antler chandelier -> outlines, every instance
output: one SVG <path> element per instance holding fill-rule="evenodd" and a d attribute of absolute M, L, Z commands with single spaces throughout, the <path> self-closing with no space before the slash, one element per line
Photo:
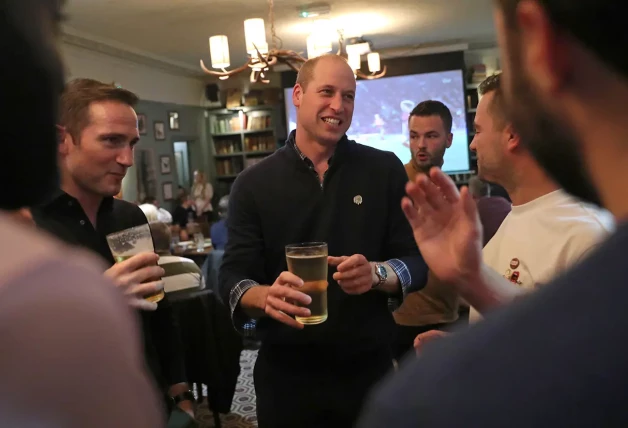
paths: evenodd
<path fill-rule="evenodd" d="M 309 59 L 332 51 L 333 34 L 337 33 L 338 50 L 335 54 L 346 57 L 357 78 L 368 79 L 375 79 L 383 77 L 386 73 L 386 66 L 381 68 L 379 53 L 370 51 L 370 46 L 367 41 L 357 44 L 345 45 L 343 31 L 338 29 L 332 30 L 325 20 L 315 21 L 314 30 L 307 39 L 307 59 L 296 51 L 282 49 L 282 41 L 275 33 L 274 8 L 274 0 L 268 0 L 271 37 L 271 47 L 266 41 L 266 34 L 264 20 L 260 18 L 248 19 L 244 21 L 244 28 L 248 61 L 244 64 L 231 70 L 226 69 L 231 66 L 230 61 L 228 39 L 226 35 L 216 35 L 209 38 L 209 45 L 212 68 L 219 71 L 209 70 L 201 58 L 200 65 L 203 71 L 222 80 L 226 80 L 231 76 L 250 70 L 250 82 L 270 83 L 267 74 L 276 63 L 285 64 L 293 70 L 298 72 L 302 64 Z M 370 75 L 361 71 L 361 56 L 366 54 Z"/>

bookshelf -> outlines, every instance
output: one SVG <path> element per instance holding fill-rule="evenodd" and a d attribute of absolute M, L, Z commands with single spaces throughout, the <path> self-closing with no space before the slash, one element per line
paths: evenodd
<path fill-rule="evenodd" d="M 276 151 L 286 138 L 286 134 L 281 106 L 260 105 L 262 106 L 245 106 L 229 109 L 216 109 L 208 110 L 209 130 L 211 136 L 215 169 L 216 193 L 223 195 L 229 193 L 233 182 L 241 171 L 261 161 Z"/>

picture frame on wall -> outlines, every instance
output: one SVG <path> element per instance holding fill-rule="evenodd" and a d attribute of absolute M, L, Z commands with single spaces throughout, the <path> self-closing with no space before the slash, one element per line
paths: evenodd
<path fill-rule="evenodd" d="M 172 182 L 166 182 L 162 184 L 163 198 L 165 201 L 169 201 L 173 199 L 173 189 Z"/>
<path fill-rule="evenodd" d="M 164 155 L 160 157 L 160 170 L 162 175 L 166 175 L 171 173 L 171 157 L 167 155 Z"/>
<path fill-rule="evenodd" d="M 138 113 L 137 115 L 138 121 L 138 130 L 140 135 L 145 135 L 147 134 L 146 123 L 146 116 L 147 115 Z"/>
<path fill-rule="evenodd" d="M 168 112 L 169 120 L 169 129 L 172 130 L 179 130 L 179 116 L 178 112 Z"/>
<path fill-rule="evenodd" d="M 154 121 L 154 126 L 155 140 L 165 140 L 165 126 L 164 122 L 160 121 Z"/>

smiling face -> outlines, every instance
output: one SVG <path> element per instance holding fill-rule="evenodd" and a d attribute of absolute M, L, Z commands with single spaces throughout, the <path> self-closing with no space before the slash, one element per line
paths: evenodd
<path fill-rule="evenodd" d="M 139 140 L 139 136 L 136 113 L 131 106 L 117 101 L 103 101 L 90 103 L 88 115 L 89 121 L 80 134 L 79 140 L 75 141 L 71 135 L 67 132 L 59 148 L 61 156 L 61 167 L 65 178 L 72 180 L 76 186 L 91 194 L 103 197 L 114 196 L 120 192 L 122 181 L 129 167 L 133 165 L 134 146 Z"/>
<path fill-rule="evenodd" d="M 311 77 L 305 82 L 296 84 L 293 91 L 293 102 L 297 110 L 297 127 L 302 129 L 309 138 L 324 145 L 336 144 L 343 136 L 350 127 L 353 114 L 356 84 L 353 72 L 344 59 L 335 55 L 319 58 L 311 72 Z"/>

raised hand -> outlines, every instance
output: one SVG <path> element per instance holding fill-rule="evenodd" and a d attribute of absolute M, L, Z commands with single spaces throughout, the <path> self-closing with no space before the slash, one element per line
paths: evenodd
<path fill-rule="evenodd" d="M 402 208 L 412 228 L 414 237 L 424 259 L 432 272 L 441 280 L 459 285 L 468 283 L 479 274 L 482 257 L 482 228 L 475 204 L 466 187 L 459 193 L 453 181 L 438 168 L 431 168 L 429 175 L 419 175 L 414 183 L 407 183 L 406 190 L 408 196 L 402 199 Z"/>

